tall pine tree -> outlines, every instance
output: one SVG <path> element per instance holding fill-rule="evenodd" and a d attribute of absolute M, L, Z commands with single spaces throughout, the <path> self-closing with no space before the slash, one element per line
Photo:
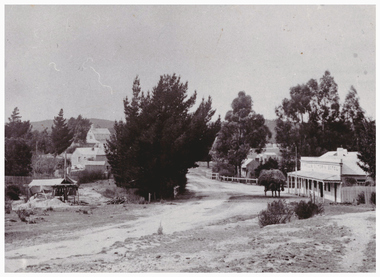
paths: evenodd
<path fill-rule="evenodd" d="M 175 75 L 163 75 L 151 93 L 144 94 L 141 90 L 139 80 L 136 76 L 132 89 L 133 96 L 130 102 L 127 97 L 124 101 L 125 122 L 115 122 L 115 133 L 107 143 L 106 152 L 117 185 L 135 187 L 139 189 L 140 194 L 146 197 L 150 193 L 158 198 L 173 197 L 173 187 L 178 186 L 183 190 L 186 185 L 186 175 L 189 168 L 196 166 L 195 162 L 201 160 L 212 143 L 213 139 L 209 135 L 212 126 L 210 121 L 215 111 L 211 107 L 211 99 L 203 100 L 195 112 L 191 113 L 190 109 L 195 104 L 196 93 L 189 97 L 187 95 L 187 83 L 182 83 L 180 78 Z"/>
<path fill-rule="evenodd" d="M 60 154 L 64 152 L 71 144 L 73 140 L 73 134 L 70 130 L 67 125 L 66 120 L 63 116 L 63 109 L 61 109 L 58 115 L 54 118 L 51 135 L 52 142 L 55 156 Z"/>

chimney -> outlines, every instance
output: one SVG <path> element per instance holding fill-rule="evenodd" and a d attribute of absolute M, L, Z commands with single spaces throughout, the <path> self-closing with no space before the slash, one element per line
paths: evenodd
<path fill-rule="evenodd" d="M 346 156 L 348 152 L 347 153 L 347 149 L 341 148 L 337 148 L 337 156 L 340 157 Z"/>

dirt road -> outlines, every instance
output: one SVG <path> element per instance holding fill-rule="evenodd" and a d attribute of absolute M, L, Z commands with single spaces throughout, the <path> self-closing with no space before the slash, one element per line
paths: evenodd
<path fill-rule="evenodd" d="M 281 226 L 258 227 L 257 215 L 273 199 L 264 196 L 263 187 L 232 183 L 223 183 L 205 178 L 205 168 L 196 168 L 188 174 L 188 189 L 193 198 L 146 205 L 142 208 L 126 209 L 121 205 L 98 207 L 82 222 L 88 226 L 75 225 L 63 232 L 53 230 L 26 240 L 15 240 L 5 245 L 5 272 L 27 271 L 38 272 L 42 271 L 55 272 L 171 272 L 187 271 L 194 272 L 223 272 L 236 271 L 251 272 L 274 271 L 309 271 L 306 267 L 292 266 L 292 259 L 296 265 L 296 254 L 291 254 L 304 251 L 302 244 L 317 243 L 323 238 L 321 245 L 316 247 L 321 251 L 319 260 L 330 253 L 330 258 L 324 262 L 329 265 L 326 270 L 319 266 L 313 268 L 317 271 L 363 271 L 366 262 L 371 268 L 373 261 L 354 262 L 353 252 L 361 251 L 363 261 L 372 250 L 368 245 L 375 240 L 374 212 L 354 214 L 359 227 L 346 215 L 327 221 L 320 217 L 305 221 L 297 221 Z M 276 260 L 263 259 L 264 254 L 277 249 L 279 245 L 287 243 L 281 250 L 287 249 L 288 253 L 277 253 L 289 264 L 276 266 Z M 300 201 L 302 198 L 282 193 L 281 197 L 289 201 Z M 160 224 L 163 229 L 163 235 L 156 235 Z M 314 233 L 324 237 L 310 237 L 309 233 Z M 357 241 L 352 240 L 351 236 L 362 238 Z M 251 262 L 256 253 L 260 257 Z M 304 231 L 302 237 L 297 233 Z M 34 228 L 33 224 L 25 228 Z M 310 247 L 310 253 L 316 252 Z M 326 235 L 324 230 L 332 234 Z M 336 249 L 342 252 L 332 252 Z M 347 227 L 346 221 L 351 222 Z M 317 232 L 312 228 L 313 223 Z M 107 209 L 112 212 L 103 212 Z"/>

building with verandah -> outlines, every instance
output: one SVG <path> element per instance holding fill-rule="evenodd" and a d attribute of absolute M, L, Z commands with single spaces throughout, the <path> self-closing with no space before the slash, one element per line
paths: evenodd
<path fill-rule="evenodd" d="M 301 157 L 300 171 L 288 172 L 287 182 L 288 184 L 288 192 L 303 196 L 318 198 L 324 201 L 325 199 L 339 203 L 350 201 L 353 199 L 348 199 L 345 193 L 345 181 L 349 178 L 355 181 L 356 186 L 364 185 L 367 177 L 365 172 L 357 165 L 359 160 L 357 156 L 358 152 L 349 152 L 345 149 L 339 148 L 335 151 L 330 151 L 319 157 Z"/>

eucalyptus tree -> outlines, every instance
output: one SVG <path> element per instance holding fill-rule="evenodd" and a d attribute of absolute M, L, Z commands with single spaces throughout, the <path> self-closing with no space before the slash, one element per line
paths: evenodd
<path fill-rule="evenodd" d="M 261 115 L 256 113 L 252 108 L 252 101 L 251 96 L 247 95 L 244 91 L 240 91 L 237 98 L 234 99 L 231 105 L 232 110 L 231 110 L 226 113 L 225 120 L 222 124 L 221 129 L 217 136 L 217 139 L 214 146 L 215 160 L 227 163 L 235 167 L 235 174 L 239 176 L 241 175 L 241 166 L 244 159 L 246 159 L 251 148 L 255 148 L 257 153 L 260 153 L 265 146 L 266 142 L 271 138 L 271 133 L 265 123 L 264 117 Z"/>

